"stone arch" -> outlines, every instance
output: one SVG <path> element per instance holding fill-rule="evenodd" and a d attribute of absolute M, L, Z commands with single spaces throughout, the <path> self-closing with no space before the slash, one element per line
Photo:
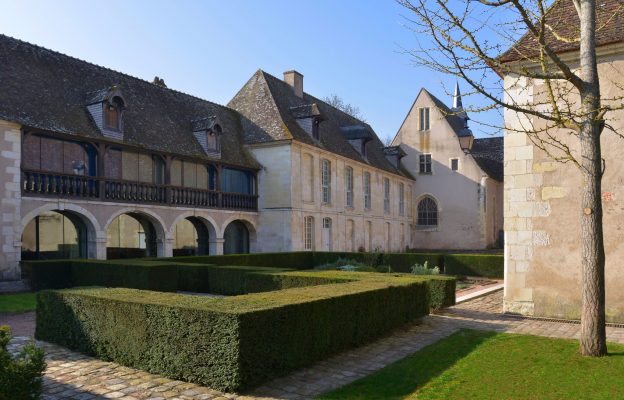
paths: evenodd
<path fill-rule="evenodd" d="M 30 222 L 45 213 L 54 212 L 66 217 L 73 225 L 76 230 L 78 238 L 78 249 L 80 258 L 98 258 L 97 239 L 100 229 L 100 225 L 97 219 L 89 210 L 74 204 L 69 204 L 47 203 L 31 211 L 22 217 L 18 228 L 19 237 L 22 238 L 25 230 Z M 36 238 L 37 242 L 40 239 Z"/>
<path fill-rule="evenodd" d="M 108 232 L 113 221 L 118 217 L 123 215 L 127 215 L 138 221 L 145 231 L 146 241 L 146 256 L 166 257 L 171 255 L 170 243 L 167 242 L 170 238 L 169 233 L 163 220 L 160 216 L 151 210 L 138 208 L 128 207 L 116 211 L 109 217 L 104 226 L 104 232 Z"/>
<path fill-rule="evenodd" d="M 222 239 L 218 235 L 218 225 L 211 216 L 207 215 L 198 214 L 192 211 L 182 213 L 177 216 L 171 225 L 168 233 L 169 237 L 174 238 L 176 227 L 180 222 L 186 219 L 192 223 L 197 233 L 197 242 L 196 255 L 205 255 L 209 254 L 214 255 L 219 253 L 217 247 L 218 239 Z"/>
<path fill-rule="evenodd" d="M 247 239 L 248 243 L 247 248 L 247 252 L 255 252 L 257 247 L 257 232 L 256 227 L 254 223 L 244 218 L 231 217 L 223 224 L 222 229 L 222 236 L 220 236 L 224 238 L 224 248 L 227 248 L 228 244 L 227 241 L 226 232 L 229 226 L 236 223 L 239 223 L 243 225 L 247 231 L 248 236 Z"/>

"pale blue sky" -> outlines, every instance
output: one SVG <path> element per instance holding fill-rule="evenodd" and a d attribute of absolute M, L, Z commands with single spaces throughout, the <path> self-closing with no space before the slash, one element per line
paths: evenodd
<path fill-rule="evenodd" d="M 258 68 L 280 77 L 285 70 L 295 69 L 305 75 L 304 86 L 306 91 L 318 97 L 335 93 L 356 106 L 381 137 L 394 136 L 419 90 L 423 86 L 450 105 L 451 99 L 445 92 L 452 90 L 454 78 L 434 73 L 422 67 L 416 67 L 401 49 L 414 47 L 415 35 L 404 26 L 406 11 L 391 0 L 318 1 L 308 2 L 288 0 L 168 1 L 65 1 L 0 0 L 0 33 L 8 35 L 147 80 L 159 75 L 169 87 L 222 104 L 227 103 Z M 502 123 L 495 112 L 489 115 L 473 116 L 495 124 Z M 478 127 L 473 125 L 476 136 L 483 136 Z"/>

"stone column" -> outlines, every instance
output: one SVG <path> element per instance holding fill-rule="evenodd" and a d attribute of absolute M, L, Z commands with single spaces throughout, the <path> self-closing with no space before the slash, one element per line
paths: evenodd
<path fill-rule="evenodd" d="M 20 166 L 21 162 L 21 136 L 20 125 L 6 121 L 0 120 L 0 210 L 1 222 L 0 243 L 1 247 L 0 258 L 0 281 L 20 279 L 19 263 L 21 256 L 21 190 L 20 186 L 21 178 Z"/>
<path fill-rule="evenodd" d="M 107 235 L 106 231 L 96 231 L 96 236 L 92 242 L 90 239 L 89 248 L 89 258 L 94 258 L 99 260 L 103 260 L 107 259 Z"/>
<path fill-rule="evenodd" d="M 224 238 L 214 238 L 216 239 L 211 239 L 209 242 L 209 255 L 223 255 L 224 253 Z"/>
<path fill-rule="evenodd" d="M 172 257 L 173 255 L 173 251 L 175 239 L 171 236 L 167 236 L 164 240 L 162 239 L 158 239 L 158 254 L 157 252 L 158 257 Z"/>

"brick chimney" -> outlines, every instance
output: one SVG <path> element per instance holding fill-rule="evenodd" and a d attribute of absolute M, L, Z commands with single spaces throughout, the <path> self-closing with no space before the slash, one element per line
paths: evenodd
<path fill-rule="evenodd" d="M 303 75 L 295 70 L 291 70 L 283 73 L 284 81 L 292 87 L 296 96 L 303 98 Z"/>

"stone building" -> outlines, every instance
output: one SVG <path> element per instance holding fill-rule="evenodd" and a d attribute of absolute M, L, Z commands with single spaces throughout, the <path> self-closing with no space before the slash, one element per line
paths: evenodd
<path fill-rule="evenodd" d="M 367 124 L 327 104 L 304 91 L 302 75 L 295 71 L 285 72 L 283 81 L 261 70 L 256 72 L 227 105 L 242 114 L 244 139 L 248 149 L 263 166 L 259 174 L 259 235 L 263 238 L 265 251 L 323 250 L 348 251 L 366 250 L 399 251 L 411 245 L 412 205 L 413 179 L 400 166 L 400 158 L 393 153 L 394 148 L 385 148 L 371 127 Z"/>
<path fill-rule="evenodd" d="M 19 260 L 74 257 L 102 259 L 107 258 L 300 250 L 400 250 L 412 244 L 410 229 L 413 219 L 412 195 L 415 181 L 400 166 L 399 148 L 384 148 L 370 126 L 303 92 L 303 76 L 293 71 L 286 73 L 284 82 L 259 70 L 226 107 L 167 88 L 160 77 L 149 82 L 11 38 L 0 34 L 0 191 L 1 237 L 0 280 L 19 278 Z"/>
<path fill-rule="evenodd" d="M 581 174 L 574 165 L 555 162 L 523 133 L 513 130 L 532 122 L 537 128 L 545 126 L 543 120 L 505 110 L 505 123 L 508 129 L 505 134 L 505 282 L 504 307 L 506 311 L 538 316 L 572 319 L 580 319 L 581 297 L 580 198 Z M 624 206 L 624 187 L 622 183 L 624 168 L 621 153 L 624 143 L 620 133 L 624 130 L 624 110 L 606 114 L 609 127 L 602 134 L 601 145 L 606 167 L 602 183 L 604 219 L 603 223 L 606 255 L 606 297 L 607 317 L 609 321 L 624 322 L 624 293 L 621 289 L 624 271 L 620 263 L 624 256 Z M 624 81 L 624 20 L 621 0 L 605 0 L 597 3 L 598 26 L 597 35 L 597 52 L 602 97 L 607 98 L 622 98 Z M 544 94 L 544 84 L 540 81 L 530 81 L 511 73 L 503 78 L 508 100 L 520 102 L 540 102 L 540 93 Z M 578 16 L 571 1 L 561 1 L 549 13 L 553 27 L 560 37 L 573 37 L 570 27 L 578 26 Z M 528 33 L 508 52 L 500 58 L 512 67 L 530 64 L 525 57 L 531 54 L 532 37 Z M 549 46 L 574 69 L 578 67 L 578 42 L 558 40 L 549 34 Z M 551 133 L 564 140 L 571 132 L 563 129 L 552 129 Z M 571 142 L 573 152 L 578 152 L 578 143 Z"/>
<path fill-rule="evenodd" d="M 502 246 L 503 212 L 503 137 L 475 138 L 468 126 L 469 117 L 463 108 L 459 86 L 456 85 L 452 109 L 425 89 L 421 89 L 391 145 L 398 146 L 406 154 L 402 159 L 403 167 L 416 178 L 414 204 L 416 215 L 413 240 L 419 248 L 432 249 L 482 249 Z"/>
<path fill-rule="evenodd" d="M 0 177 L 2 183 L 0 199 L 1 230 L 0 279 L 19 278 L 19 261 L 22 257 L 40 259 L 60 257 L 103 258 L 261 251 L 257 238 L 257 174 L 261 166 L 244 147 L 241 116 L 234 110 L 166 88 L 161 78 L 148 82 L 4 36 L 0 36 Z"/>

